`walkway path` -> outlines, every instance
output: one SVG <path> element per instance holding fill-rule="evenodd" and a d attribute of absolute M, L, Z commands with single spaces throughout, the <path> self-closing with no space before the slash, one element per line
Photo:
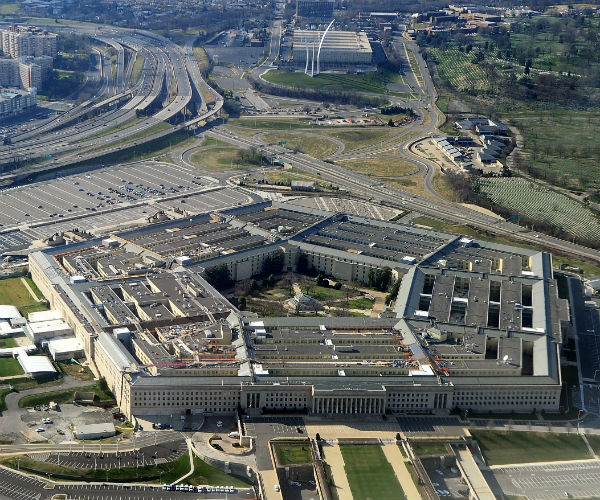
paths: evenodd
<path fill-rule="evenodd" d="M 336 491 L 337 498 L 347 500 L 353 500 L 353 496 L 350 487 L 345 470 L 343 457 L 339 445 L 336 444 L 332 445 L 323 445 L 323 449 L 324 459 L 331 469 L 334 485 L 333 487 Z"/>
<path fill-rule="evenodd" d="M 421 496 L 407 468 L 405 460 L 397 444 L 383 444 L 382 449 L 388 461 L 392 467 L 397 478 L 400 483 L 407 499 L 421 500 Z"/>

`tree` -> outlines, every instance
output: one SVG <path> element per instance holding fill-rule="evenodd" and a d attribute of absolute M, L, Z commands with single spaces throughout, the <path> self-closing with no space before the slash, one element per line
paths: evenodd
<path fill-rule="evenodd" d="M 228 267 L 225 263 L 217 266 L 212 267 L 205 270 L 204 275 L 205 279 L 213 286 L 218 289 L 221 290 L 231 287 L 233 284 Z"/>
<path fill-rule="evenodd" d="M 386 291 L 390 283 L 392 277 L 392 273 L 390 267 L 386 267 L 379 269 L 372 269 L 369 271 L 367 283 L 369 287 L 374 288 L 381 291 Z"/>
<path fill-rule="evenodd" d="M 273 274 L 280 274 L 282 270 L 284 265 L 285 257 L 283 251 L 279 250 L 274 253 L 267 256 L 263 262 L 262 275 L 267 276 Z"/>
<path fill-rule="evenodd" d="M 241 297 L 239 300 L 239 307 L 237 307 L 241 310 L 245 310 L 247 306 L 247 301 L 245 297 Z"/>

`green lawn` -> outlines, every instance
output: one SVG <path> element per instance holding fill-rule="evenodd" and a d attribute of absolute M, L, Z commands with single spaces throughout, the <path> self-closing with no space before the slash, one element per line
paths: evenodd
<path fill-rule="evenodd" d="M 323 73 L 315 77 L 308 76 L 302 72 L 288 72 L 276 70 L 271 70 L 262 76 L 265 80 L 278 85 L 311 89 L 334 88 L 337 90 L 342 90 L 366 92 L 380 94 L 384 94 L 389 92 L 385 84 L 395 82 L 402 82 L 401 75 L 387 71 L 382 71 L 370 72 L 358 75 L 350 74 L 335 74 Z"/>
<path fill-rule="evenodd" d="M 597 110 L 551 109 L 534 111 L 512 112 L 506 116 L 507 120 L 518 128 L 524 138 L 523 159 L 522 163 L 535 171 L 535 177 L 546 180 L 557 185 L 581 189 L 600 189 L 600 165 L 597 159 L 600 154 L 600 147 L 594 140 L 594 132 L 600 125 L 600 114 Z"/>
<path fill-rule="evenodd" d="M 197 485 L 232 486 L 240 488 L 249 487 L 251 483 L 240 478 L 225 473 L 208 464 L 194 455 L 194 473 L 183 481 L 187 484 Z"/>
<path fill-rule="evenodd" d="M 19 4 L 20 3 L 17 2 L 13 3 L 6 3 L 0 4 L 0 15 L 14 14 L 15 13 L 19 10 Z"/>
<path fill-rule="evenodd" d="M 489 465 L 501 465 L 505 464 L 553 461 L 563 461 L 590 458 L 585 444 L 579 435 L 573 434 L 557 434 L 541 432 L 478 430 L 471 430 L 471 434 L 477 441 Z"/>
<path fill-rule="evenodd" d="M 340 299 L 345 298 L 345 292 L 342 290 L 337 290 L 333 288 L 330 288 L 316 285 L 312 283 L 300 283 L 302 291 L 317 300 L 322 301 L 334 299 Z"/>
<path fill-rule="evenodd" d="M 16 343 L 14 339 L 15 338 L 10 337 L 6 338 L 0 339 L 0 348 L 9 348 L 16 347 Z"/>
<path fill-rule="evenodd" d="M 30 277 L 26 276 L 27 277 L 23 277 L 33 291 L 37 298 L 41 300 L 45 298 L 42 293 L 34 282 Z"/>
<path fill-rule="evenodd" d="M 333 142 L 324 138 L 312 135 L 307 135 L 287 133 L 269 133 L 261 136 L 262 140 L 267 143 L 274 144 L 281 142 L 285 142 L 284 147 L 291 150 L 295 150 L 308 155 L 318 158 L 324 157 L 337 151 L 337 145 Z"/>
<path fill-rule="evenodd" d="M 21 278 L 8 278 L 10 279 L 0 280 L 0 304 L 8 304 L 16 306 L 22 315 L 26 316 L 29 312 L 48 309 L 46 305 L 40 304 L 33 298 L 21 280 Z M 34 293 L 38 294 L 39 290 L 35 286 Z"/>
<path fill-rule="evenodd" d="M 293 464 L 304 464 L 312 462 L 312 456 L 309 444 L 305 443 L 292 444 L 288 443 L 275 443 L 273 446 L 280 465 L 285 466 Z"/>
<path fill-rule="evenodd" d="M 370 298 L 360 297 L 362 298 L 353 299 L 348 301 L 348 307 L 351 309 L 372 310 L 375 300 Z"/>
<path fill-rule="evenodd" d="M 239 149 L 231 147 L 223 147 L 197 151 L 190 156 L 190 160 L 194 165 L 211 170 L 239 170 L 257 167 L 254 165 L 240 163 L 238 157 Z"/>
<path fill-rule="evenodd" d="M 376 445 L 341 445 L 340 449 L 345 463 L 345 470 L 352 493 L 355 500 L 401 500 L 406 498 L 401 486 L 396 477 L 380 446 Z"/>
<path fill-rule="evenodd" d="M 311 126 L 307 122 L 299 119 L 279 118 L 255 118 L 229 118 L 226 123 L 226 125 L 230 125 L 234 127 L 242 127 L 252 129 L 255 131 L 262 130 L 278 130 L 291 129 L 308 128 Z"/>
<path fill-rule="evenodd" d="M 204 137 L 203 141 L 202 142 L 202 146 L 232 146 L 228 143 L 211 137 Z"/>
<path fill-rule="evenodd" d="M 600 436 L 596 435 L 592 435 L 588 434 L 587 437 L 589 443 L 592 448 L 596 454 L 600 453 Z M 576 428 L 576 424 L 574 424 L 574 428 Z"/>
<path fill-rule="evenodd" d="M 75 391 L 82 392 L 95 392 L 97 400 L 107 400 L 112 399 L 112 396 L 102 391 L 98 383 L 95 384 L 75 389 L 68 389 L 49 392 L 37 394 L 33 394 L 22 397 L 19 401 L 19 408 L 30 407 L 38 405 L 47 404 L 51 401 L 61 404 L 73 402 Z"/>
<path fill-rule="evenodd" d="M 0 377 L 19 375 L 23 374 L 24 372 L 19 363 L 18 360 L 11 357 L 2 357 L 0 360 Z"/>
<path fill-rule="evenodd" d="M 139 79 L 143 65 L 144 61 L 144 57 L 139 53 L 138 53 L 132 69 L 130 81 L 131 85 L 135 85 Z"/>
<path fill-rule="evenodd" d="M 343 142 L 345 146 L 346 151 L 349 151 L 377 143 L 391 138 L 399 134 L 399 128 L 383 127 L 372 127 L 333 128 L 328 128 L 321 130 L 323 135 L 335 138 Z"/>
<path fill-rule="evenodd" d="M 446 444 L 442 442 L 430 442 L 426 443 L 411 443 L 412 448 L 415 454 L 420 456 L 427 455 L 445 455 L 449 453 Z"/>
<path fill-rule="evenodd" d="M 392 158 L 362 158 L 358 159 L 346 160 L 337 162 L 341 167 L 350 170 L 369 176 L 386 177 L 401 177 L 418 173 L 418 167 L 413 163 L 405 160 Z"/>

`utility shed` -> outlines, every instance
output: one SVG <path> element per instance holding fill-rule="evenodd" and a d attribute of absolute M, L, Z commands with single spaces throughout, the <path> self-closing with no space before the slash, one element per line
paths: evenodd
<path fill-rule="evenodd" d="M 113 423 L 100 423 L 98 424 L 79 425 L 75 427 L 75 434 L 77 439 L 84 440 L 100 439 L 102 438 L 111 437 L 115 435 L 116 431 L 115 427 Z"/>

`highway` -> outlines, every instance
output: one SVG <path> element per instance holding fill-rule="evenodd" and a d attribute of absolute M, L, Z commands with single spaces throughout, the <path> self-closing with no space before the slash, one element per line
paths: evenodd
<path fill-rule="evenodd" d="M 185 127 L 192 127 L 218 113 L 223 105 L 222 98 L 203 81 L 195 59 L 186 57 L 180 47 L 161 36 L 145 32 L 126 30 L 111 30 L 92 34 L 111 48 L 105 53 L 99 52 L 100 87 L 94 98 L 26 133 L 12 137 L 12 145 L 0 146 L 0 165 L 12 165 L 17 159 L 21 162 L 36 161 L 35 165 L 26 165 L 1 176 L 5 184 L 17 176 L 21 178 L 31 173 L 64 166 L 143 143 Z M 130 81 L 132 63 L 125 69 L 124 58 L 125 46 L 134 54 L 140 53 L 144 62 L 139 81 L 133 86 L 126 87 L 125 83 Z M 200 106 L 201 116 L 189 114 L 188 107 L 192 98 L 192 86 L 197 89 L 202 88 L 213 96 L 214 102 L 210 111 L 205 104 Z M 175 121 L 175 127 L 144 135 L 144 131 L 160 123 Z M 117 51 L 117 64 L 114 82 L 110 56 L 109 51 Z M 50 155 L 52 160 L 40 161 Z M 145 119 L 139 114 L 146 114 Z"/>
<path fill-rule="evenodd" d="M 465 207 L 434 201 L 393 188 L 372 180 L 362 175 L 300 153 L 296 153 L 279 146 L 267 146 L 252 138 L 237 136 L 224 127 L 220 126 L 207 131 L 206 135 L 242 148 L 256 150 L 268 158 L 275 158 L 291 166 L 322 177 L 362 196 L 363 198 L 405 210 L 412 210 L 428 216 L 439 218 L 453 223 L 468 224 L 478 229 L 526 243 L 531 244 L 534 233 L 515 224 L 498 219 Z M 534 242 L 540 246 L 555 251 L 600 262 L 600 253 L 599 251 L 539 233 Z"/>

